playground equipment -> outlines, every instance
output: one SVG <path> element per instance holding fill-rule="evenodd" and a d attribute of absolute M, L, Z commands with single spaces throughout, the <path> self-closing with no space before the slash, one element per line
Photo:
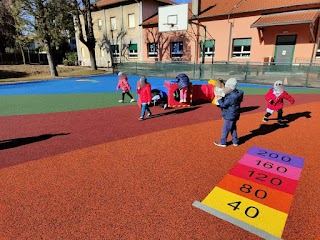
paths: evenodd
<path fill-rule="evenodd" d="M 197 84 L 193 85 L 192 83 L 189 83 L 187 95 L 187 102 L 185 103 L 181 103 L 180 100 L 180 94 L 178 84 L 174 81 L 170 81 L 168 80 L 164 82 L 164 86 L 152 86 L 152 90 L 157 89 L 162 91 L 167 94 L 168 103 L 168 107 L 172 108 L 181 107 L 187 107 L 193 105 L 191 104 L 195 104 L 207 102 L 214 102 L 214 88 L 215 80 L 209 80 L 207 84 Z M 138 105 L 141 107 L 140 99 L 138 97 L 137 99 Z"/>

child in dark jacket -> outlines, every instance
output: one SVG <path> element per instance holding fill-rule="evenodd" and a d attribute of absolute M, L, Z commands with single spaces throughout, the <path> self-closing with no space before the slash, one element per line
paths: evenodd
<path fill-rule="evenodd" d="M 185 74 L 178 74 L 176 78 L 178 86 L 179 86 L 180 94 L 180 102 L 182 103 L 186 103 L 187 101 L 187 93 L 190 80 L 188 76 Z"/>
<path fill-rule="evenodd" d="M 268 102 L 267 106 L 267 110 L 265 115 L 262 120 L 263 122 L 267 122 L 269 117 L 271 116 L 274 111 L 277 111 L 278 115 L 277 119 L 279 125 L 283 125 L 283 105 L 284 99 L 288 100 L 293 105 L 295 101 L 293 97 L 287 93 L 284 89 L 282 81 L 279 80 L 274 83 L 274 87 L 269 90 L 265 96 L 266 101 Z"/>
<path fill-rule="evenodd" d="M 227 145 L 227 138 L 230 132 L 232 136 L 232 141 L 234 146 L 238 146 L 239 140 L 237 134 L 237 122 L 240 117 L 240 105 L 243 100 L 243 91 L 236 89 L 237 84 L 237 80 L 235 78 L 231 78 L 226 81 L 224 90 L 225 94 L 225 98 L 220 96 L 218 101 L 220 106 L 222 109 L 222 115 L 224 122 L 222 130 L 222 134 L 221 138 L 219 142 L 214 142 L 215 146 L 226 147 Z"/>
<path fill-rule="evenodd" d="M 150 83 L 148 83 L 146 78 L 145 77 L 141 77 L 138 83 L 137 90 L 138 93 L 140 98 L 141 104 L 141 115 L 139 119 L 140 120 L 144 120 L 144 117 L 146 110 L 148 113 L 147 117 L 151 117 L 152 114 L 149 108 L 149 104 L 150 104 L 152 98 L 151 95 L 151 87 Z"/>

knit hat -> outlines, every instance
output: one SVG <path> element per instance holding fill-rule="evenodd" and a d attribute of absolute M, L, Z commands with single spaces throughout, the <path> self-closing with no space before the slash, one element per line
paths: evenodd
<path fill-rule="evenodd" d="M 283 84 L 281 80 L 277 80 L 274 84 L 274 88 L 276 88 L 281 85 L 283 85 Z"/>
<path fill-rule="evenodd" d="M 118 76 L 122 76 L 123 74 L 123 72 L 119 72 L 118 75 Z"/>
<path fill-rule="evenodd" d="M 231 90 L 235 90 L 237 86 L 237 80 L 234 78 L 230 78 L 226 81 L 225 86 L 226 88 L 230 88 Z"/>

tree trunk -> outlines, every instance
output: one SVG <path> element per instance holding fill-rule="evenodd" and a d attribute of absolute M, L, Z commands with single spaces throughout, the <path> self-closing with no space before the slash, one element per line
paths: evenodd
<path fill-rule="evenodd" d="M 47 52 L 47 59 L 49 64 L 50 72 L 52 77 L 56 77 L 58 76 L 58 72 L 56 66 L 53 52 L 51 48 L 48 44 L 45 44 Z"/>
<path fill-rule="evenodd" d="M 23 63 L 25 66 L 26 64 L 25 56 L 22 45 L 19 43 L 20 50 L 22 55 Z"/>
<path fill-rule="evenodd" d="M 95 49 L 88 48 L 90 56 L 91 70 L 97 70 L 96 60 L 95 55 Z"/>

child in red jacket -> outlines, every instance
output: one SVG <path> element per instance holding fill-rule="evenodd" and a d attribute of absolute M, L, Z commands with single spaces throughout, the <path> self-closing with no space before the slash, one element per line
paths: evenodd
<path fill-rule="evenodd" d="M 144 120 L 144 116 L 146 111 L 148 112 L 147 117 L 150 117 L 152 114 L 149 108 L 149 105 L 151 101 L 151 85 L 148 83 L 146 78 L 145 77 L 141 77 L 138 83 L 137 89 L 137 93 L 138 92 L 141 104 L 141 115 L 139 119 L 140 120 Z"/>
<path fill-rule="evenodd" d="M 278 120 L 278 125 L 283 125 L 283 121 L 282 123 L 283 117 L 283 101 L 284 99 L 288 100 L 293 105 L 295 101 L 293 97 L 287 93 L 284 89 L 282 81 L 279 80 L 274 83 L 274 87 L 268 91 L 265 97 L 268 103 L 267 107 L 267 111 L 265 115 L 262 120 L 263 122 L 267 122 L 268 121 L 268 117 L 275 111 L 277 111 L 278 115 L 277 121 Z"/>
<path fill-rule="evenodd" d="M 118 101 L 120 102 L 124 102 L 124 97 L 126 93 L 131 99 L 130 102 L 134 102 L 134 99 L 130 93 L 131 88 L 128 82 L 128 79 L 126 75 L 125 75 L 121 72 L 119 72 L 118 75 L 119 81 L 118 79 L 118 84 L 116 88 L 118 91 L 119 87 L 122 91 L 122 99 Z"/>

